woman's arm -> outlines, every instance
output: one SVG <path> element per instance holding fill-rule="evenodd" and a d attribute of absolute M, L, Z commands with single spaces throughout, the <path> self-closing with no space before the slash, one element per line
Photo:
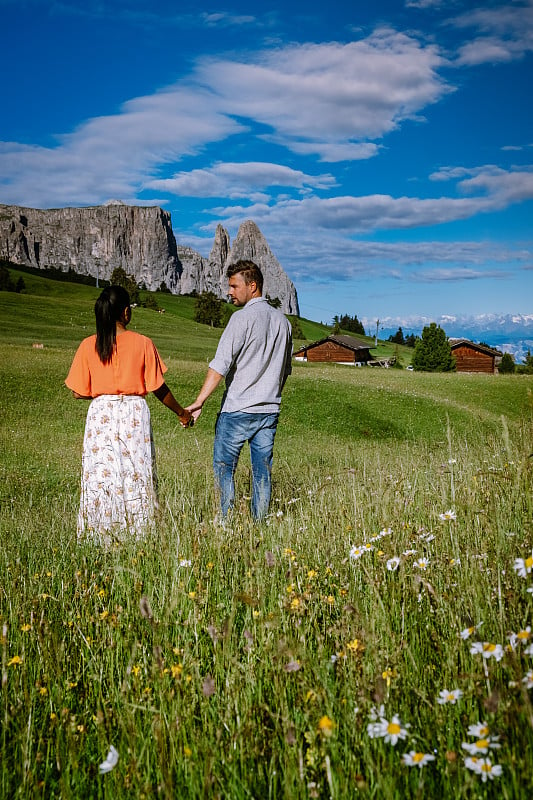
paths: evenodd
<path fill-rule="evenodd" d="M 176 400 L 167 385 L 164 382 L 159 388 L 153 391 L 153 393 L 164 405 L 175 413 L 178 417 L 181 425 L 186 428 L 191 426 L 195 423 L 192 414 L 181 406 Z"/>

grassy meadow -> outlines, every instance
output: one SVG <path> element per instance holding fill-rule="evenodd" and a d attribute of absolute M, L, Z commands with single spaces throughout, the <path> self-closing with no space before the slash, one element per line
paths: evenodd
<path fill-rule="evenodd" d="M 250 464 L 245 452 L 236 478 L 240 507 L 229 530 L 215 529 L 211 462 L 213 429 L 220 396 L 211 398 L 195 428 L 186 431 L 154 397 L 149 398 L 157 453 L 161 510 L 158 526 L 145 540 L 105 549 L 75 539 L 82 442 L 87 403 L 73 400 L 63 382 L 78 343 L 94 330 L 93 304 L 99 290 L 24 274 L 27 294 L 0 293 L 0 651 L 2 682 L 0 701 L 0 798 L 525 798 L 533 795 L 533 636 L 531 629 L 533 573 L 532 471 L 533 467 L 533 381 L 529 376 L 441 375 L 334 365 L 296 364 L 286 388 L 275 448 L 273 503 L 268 521 L 258 526 L 248 516 Z M 193 299 L 157 296 L 165 314 L 135 308 L 132 327 L 152 337 L 168 367 L 167 382 L 181 403 L 195 398 L 220 333 L 193 321 Z M 303 333 L 311 340 L 325 335 L 322 326 L 302 319 Z"/>

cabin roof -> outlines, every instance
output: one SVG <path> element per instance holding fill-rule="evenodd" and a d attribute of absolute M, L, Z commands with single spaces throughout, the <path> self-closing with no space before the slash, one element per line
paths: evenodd
<path fill-rule="evenodd" d="M 371 345 L 369 343 L 348 335 L 332 335 L 303 346 L 293 354 L 295 355 L 306 352 L 308 350 L 316 347 L 329 341 L 340 345 L 345 348 L 355 352 L 363 350 L 370 350 Z"/>
<path fill-rule="evenodd" d="M 472 342 L 472 341 L 464 338 L 460 338 L 454 339 L 450 338 L 449 343 L 452 350 L 458 347 L 462 346 L 466 346 L 470 348 L 491 356 L 496 356 L 500 354 L 494 349 L 484 345 Z"/>

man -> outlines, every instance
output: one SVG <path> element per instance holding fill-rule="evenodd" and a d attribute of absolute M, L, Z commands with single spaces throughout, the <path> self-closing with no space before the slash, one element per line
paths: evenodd
<path fill-rule="evenodd" d="M 282 312 L 272 307 L 262 295 L 263 276 L 259 268 L 251 261 L 242 260 L 227 268 L 230 301 L 243 310 L 232 315 L 220 339 L 214 359 L 210 363 L 203 386 L 195 402 L 187 407 L 196 422 L 206 401 L 225 377 L 226 387 L 216 424 L 213 460 L 215 484 L 220 503 L 220 513 L 223 520 L 234 505 L 234 476 L 240 453 L 245 442 L 249 442 L 252 468 L 252 488 L 251 511 L 254 519 L 259 520 L 267 515 L 271 493 L 271 475 L 274 439 L 278 422 L 282 389 L 291 370 L 292 345 L 291 326 Z"/>

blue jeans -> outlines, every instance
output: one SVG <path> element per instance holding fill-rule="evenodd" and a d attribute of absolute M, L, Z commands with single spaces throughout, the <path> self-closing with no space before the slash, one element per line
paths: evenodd
<path fill-rule="evenodd" d="M 252 516 L 257 520 L 264 518 L 268 511 L 271 492 L 271 475 L 273 456 L 273 448 L 279 413 L 271 413 L 221 412 L 218 417 L 215 429 L 213 464 L 216 490 L 219 495 L 221 513 L 224 518 L 233 507 L 235 493 L 234 476 L 241 450 L 245 442 L 249 441 L 252 472 L 252 493 L 251 508 Z"/>

